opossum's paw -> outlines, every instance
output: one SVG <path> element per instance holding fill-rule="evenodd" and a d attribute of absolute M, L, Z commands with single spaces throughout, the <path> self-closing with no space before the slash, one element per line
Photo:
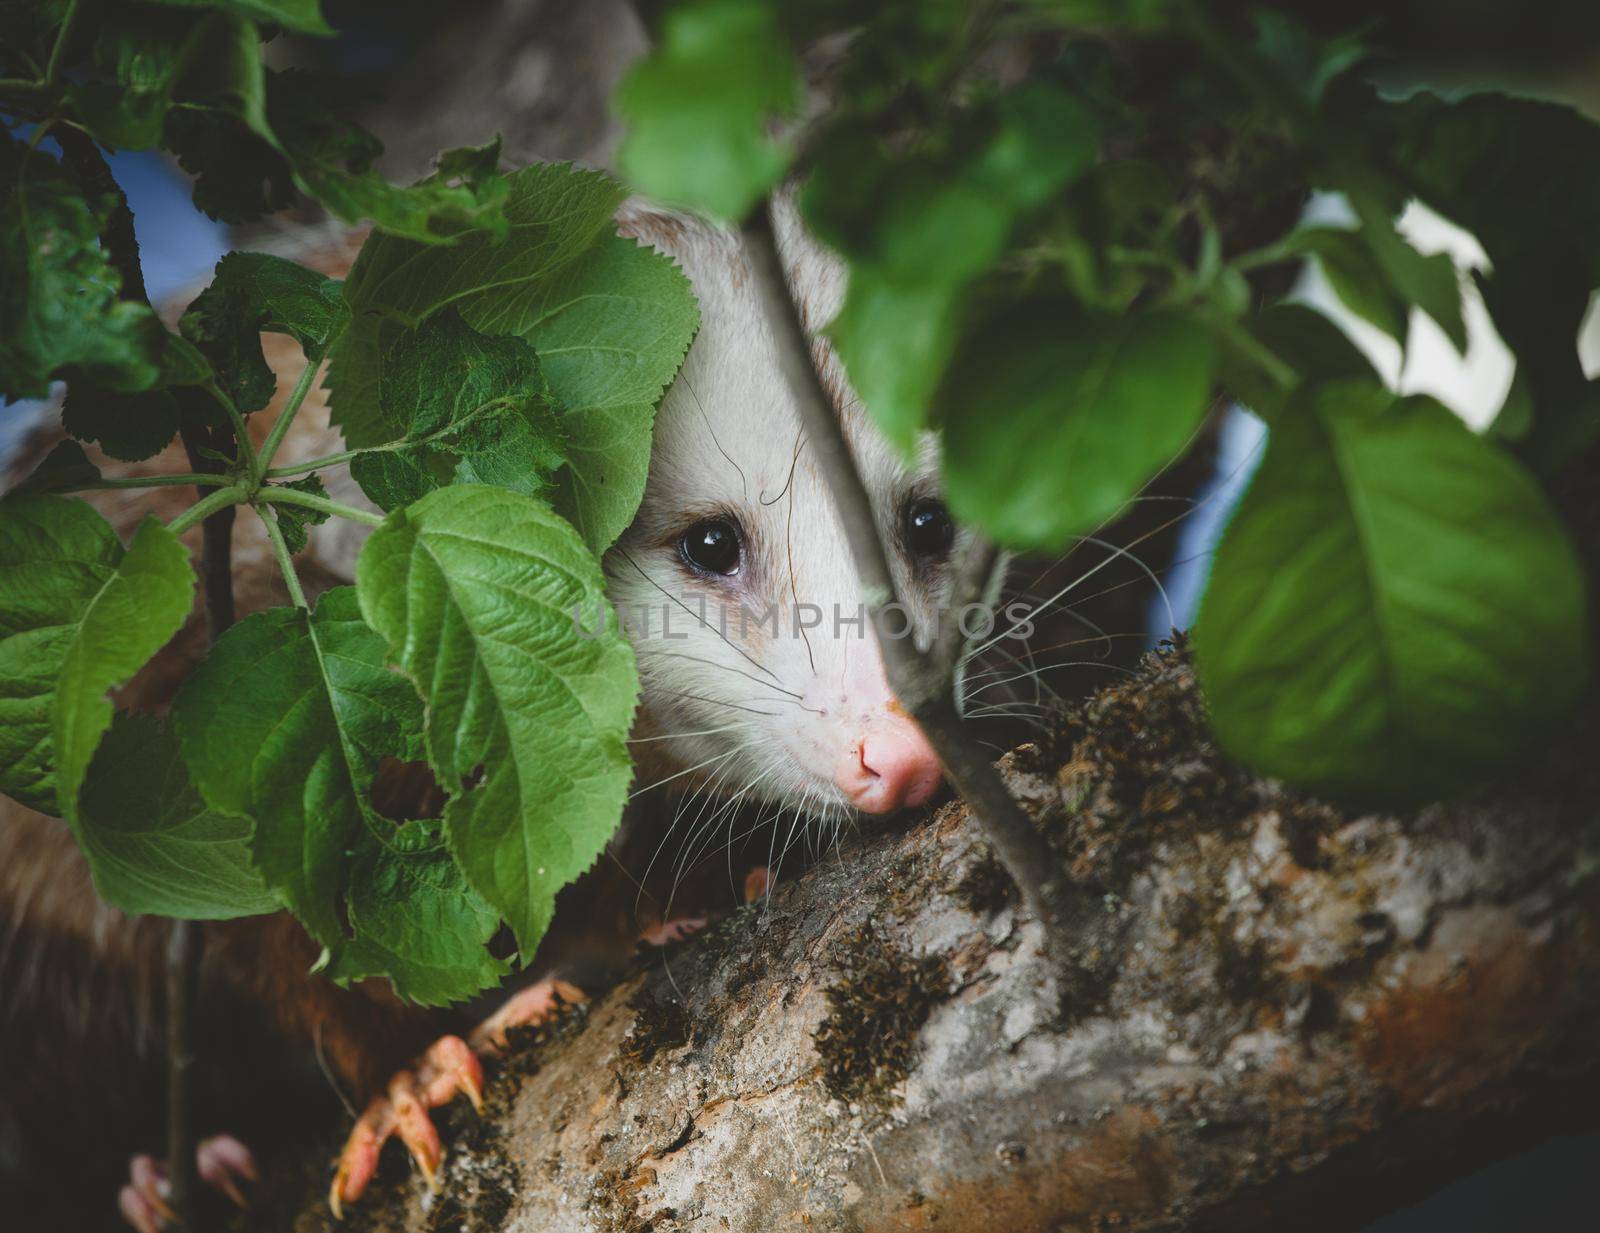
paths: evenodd
<path fill-rule="evenodd" d="M 119 1193 L 118 1204 L 121 1214 L 138 1233 L 159 1233 L 174 1217 L 169 1205 L 170 1185 L 164 1166 L 151 1155 L 139 1155 L 130 1159 L 129 1182 Z M 252 1154 L 247 1146 L 231 1135 L 216 1135 L 202 1141 L 196 1148 L 196 1169 L 201 1180 L 226 1195 L 239 1206 L 247 1206 L 241 1183 L 258 1181 L 259 1174 Z"/>
<path fill-rule="evenodd" d="M 642 931 L 639 940 L 649 945 L 660 947 L 681 942 L 705 927 L 709 922 L 709 917 L 702 915 L 675 917 L 669 920 L 659 922 Z"/>
<path fill-rule="evenodd" d="M 480 1053 L 493 1056 L 506 1046 L 508 1030 L 515 1027 L 534 1027 L 550 1021 L 559 1015 L 565 1007 L 585 1003 L 588 999 L 581 989 L 568 982 L 553 978 L 545 978 L 515 993 L 473 1031 L 469 1038 L 473 1048 Z"/>
<path fill-rule="evenodd" d="M 769 894 L 774 884 L 770 869 L 765 865 L 752 868 L 746 875 L 743 891 L 744 902 L 748 904 Z"/>
<path fill-rule="evenodd" d="M 483 1070 L 476 1053 L 458 1036 L 445 1036 L 433 1044 L 415 1064 L 392 1077 L 385 1095 L 374 1099 L 357 1121 L 343 1148 L 329 1195 L 329 1204 L 336 1218 L 341 1217 L 343 1204 L 355 1201 L 363 1193 L 376 1170 L 383 1145 L 391 1135 L 398 1135 L 424 1176 L 430 1190 L 436 1190 L 444 1149 L 427 1110 L 444 1105 L 463 1092 L 480 1112 L 482 1106 Z"/>

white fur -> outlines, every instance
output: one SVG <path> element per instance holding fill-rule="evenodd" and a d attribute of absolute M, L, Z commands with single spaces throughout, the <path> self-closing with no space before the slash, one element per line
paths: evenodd
<path fill-rule="evenodd" d="M 620 218 L 624 230 L 674 255 L 693 283 L 703 323 L 680 374 L 658 409 L 649 479 L 638 517 L 606 559 L 609 594 L 625 615 L 649 611 L 649 628 L 632 631 L 644 686 L 635 750 L 642 756 L 641 784 L 686 771 L 679 783 L 712 783 L 714 791 L 814 812 L 845 801 L 833 778 L 841 759 L 853 757 L 865 726 L 894 708 L 871 627 L 846 624 L 862 606 L 862 590 L 827 486 L 816 471 L 736 234 L 697 220 L 632 207 Z M 818 340 L 817 357 L 837 399 L 848 439 L 891 544 L 909 497 L 933 492 L 932 450 L 909 470 L 857 406 L 831 349 Z M 808 328 L 826 324 L 842 297 L 844 274 L 838 261 L 803 233 L 790 210 L 781 206 L 777 218 L 780 255 Z M 736 518 L 746 533 L 747 557 L 737 577 L 708 579 L 685 567 L 677 546 L 682 533 L 703 517 L 724 513 Z M 902 552 L 894 552 L 895 579 L 921 639 L 932 634 L 944 571 L 914 571 Z M 823 625 L 797 636 L 792 619 L 800 603 L 823 609 Z M 754 622 L 770 604 L 781 608 L 779 637 Z M 664 605 L 672 615 L 666 631 L 659 620 Z M 752 613 L 741 625 L 740 604 Z M 726 613 L 725 638 L 717 614 Z"/>

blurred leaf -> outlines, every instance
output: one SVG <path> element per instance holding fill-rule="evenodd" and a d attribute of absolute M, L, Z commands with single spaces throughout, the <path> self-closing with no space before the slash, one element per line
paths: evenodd
<path fill-rule="evenodd" d="M 822 142 L 801 200 L 804 213 L 818 236 L 850 260 L 850 278 L 844 306 L 827 329 L 856 391 L 891 441 L 908 452 L 926 423 L 930 403 L 959 333 L 972 281 L 997 262 L 1018 223 L 1092 163 L 1096 140 L 1090 118 L 1068 95 L 1052 86 L 1037 83 L 1012 92 L 969 118 L 949 151 L 924 151 L 892 160 L 863 138 L 842 132 Z"/>
<path fill-rule="evenodd" d="M 1588 677 L 1584 581 L 1561 524 L 1537 486 L 1516 463 L 1430 398 L 1398 399 L 1371 380 L 1342 380 L 1310 388 L 1274 425 L 1266 456 L 1219 549 L 1195 633 L 1197 662 L 1219 740 L 1232 755 L 1314 792 L 1418 801 L 1459 790 L 1513 763 L 1570 705 Z"/>
<path fill-rule="evenodd" d="M 778 5 L 771 0 L 694 0 L 673 6 L 664 16 L 657 50 L 635 66 L 617 89 L 616 100 L 629 129 L 617 156 L 624 174 L 641 190 L 661 200 L 678 203 L 734 222 L 742 219 L 760 197 L 782 178 L 793 154 L 788 144 L 770 137 L 773 119 L 796 113 L 801 99 L 800 67 L 781 28 Z"/>
<path fill-rule="evenodd" d="M 7 398 L 46 397 L 52 380 L 79 373 L 106 387 L 127 391 L 146 389 L 160 378 L 163 330 L 149 306 L 120 299 L 121 279 L 99 239 L 113 202 L 86 198 L 75 178 L 53 159 L 37 150 L 30 152 L 8 134 L 0 133 L 0 394 Z"/>
<path fill-rule="evenodd" d="M 62 441 L 57 444 L 27 479 L 13 489 L 11 494 L 64 492 L 92 484 L 101 479 L 101 471 L 88 458 L 81 446 L 73 441 Z"/>
<path fill-rule="evenodd" d="M 1208 331 L 1184 315 L 1159 311 L 1122 318 L 1082 318 L 1068 301 L 1041 295 L 1019 301 L 985 317 L 966 336 L 936 399 L 943 427 L 946 489 L 953 513 L 980 526 L 1005 545 L 1057 549 L 1075 534 L 1089 532 L 1116 513 L 1150 477 L 1180 452 L 1199 426 L 1209 406 L 1214 356 Z"/>
<path fill-rule="evenodd" d="M 235 13 L 243 17 L 276 24 L 299 33 L 328 36 L 334 33 L 322 16 L 320 0 L 147 0 L 145 2 L 181 8 L 203 8 Z"/>
<path fill-rule="evenodd" d="M 125 912 L 191 919 L 220 920 L 278 911 L 281 907 L 253 867 L 248 851 L 249 821 L 207 810 L 190 780 L 174 736 L 150 715 L 117 714 L 93 759 L 81 795 L 81 807 L 76 834 L 102 899 Z"/>
<path fill-rule="evenodd" d="M 1315 35 L 1291 15 L 1269 8 L 1256 8 L 1250 13 L 1256 28 L 1255 50 L 1312 105 L 1320 102 L 1329 85 L 1369 57 L 1369 51 L 1360 35 L 1352 33 L 1326 38 Z"/>

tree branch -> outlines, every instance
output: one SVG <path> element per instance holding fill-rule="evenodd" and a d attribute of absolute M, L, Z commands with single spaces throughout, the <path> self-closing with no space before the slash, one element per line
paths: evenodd
<path fill-rule="evenodd" d="M 953 698 L 953 656 L 947 671 L 935 657 L 920 652 L 911 638 L 880 637 L 887 678 L 900 702 L 919 724 L 939 758 L 952 785 L 976 811 L 999 856 L 1033 914 L 1046 924 L 1047 934 L 1056 935 L 1065 924 L 1065 880 L 1055 867 L 1043 838 L 1009 794 L 983 751 L 965 730 Z M 744 226 L 744 244 L 778 349 L 781 369 L 796 398 L 807 443 L 833 497 L 862 582 L 866 607 L 881 633 L 884 608 L 897 602 L 894 580 L 869 497 L 852 458 L 836 412 L 813 365 L 803 324 L 784 279 L 767 211 L 759 209 Z"/>
<path fill-rule="evenodd" d="M 374 1232 L 436 1228 L 764 1232 L 779 1228 L 967 1233 L 1115 1228 L 1121 1233 L 1351 1229 L 1492 1158 L 1600 1121 L 1600 788 L 1594 718 L 1537 767 L 1471 802 L 1397 817 L 1309 801 L 1226 762 L 1210 742 L 1190 668 L 1172 653 L 1087 704 L 1052 741 L 1055 757 L 1029 746 L 1001 760 L 1001 774 L 1093 897 L 1078 919 L 1069 959 L 1083 971 L 1084 998 L 1061 1015 L 1038 925 L 1019 915 L 982 831 L 959 803 L 914 827 L 853 842 L 777 893 L 641 969 L 556 1033 L 522 1044 L 491 1077 L 484 1120 L 464 1114 L 448 1132 L 442 1192 L 432 1200 L 400 1162 L 360 1209 Z M 298 1127 L 300 1158 L 270 1181 L 254 1229 L 319 1228 L 329 1163 Z"/>

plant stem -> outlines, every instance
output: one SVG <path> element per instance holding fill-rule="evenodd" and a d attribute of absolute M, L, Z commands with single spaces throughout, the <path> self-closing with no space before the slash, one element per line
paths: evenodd
<path fill-rule="evenodd" d="M 309 607 L 294 566 L 292 556 L 276 517 L 267 510 L 257 506 L 256 511 L 261 520 L 271 543 L 292 602 L 298 608 L 305 609 Z"/>
<path fill-rule="evenodd" d="M 253 473 L 258 481 L 266 475 L 274 457 L 312 386 L 322 360 L 320 355 L 316 360 L 308 360 L 288 400 L 261 447 Z"/>
<path fill-rule="evenodd" d="M 53 491 L 89 491 L 123 489 L 138 489 L 155 487 L 193 485 L 200 487 L 217 487 L 229 485 L 230 481 L 225 475 L 197 473 L 164 474 L 110 478 L 75 486 L 70 489 Z"/>
<path fill-rule="evenodd" d="M 279 467 L 273 467 L 266 470 L 262 478 L 269 479 L 284 478 L 304 474 L 350 461 L 363 454 L 381 452 L 384 447 L 374 447 L 370 449 L 352 449 Z"/>
<path fill-rule="evenodd" d="M 179 536 L 204 519 L 218 512 L 236 505 L 246 500 L 247 495 L 244 489 L 234 484 L 212 492 L 167 524 L 169 530 Z"/>
<path fill-rule="evenodd" d="M 239 462 L 246 467 L 252 476 L 257 475 L 257 458 L 245 419 L 230 396 L 217 385 L 214 380 L 201 387 L 224 409 L 232 424 L 239 453 Z"/>
<path fill-rule="evenodd" d="M 70 0 L 46 67 L 45 84 L 52 87 L 59 83 L 67 46 L 73 35 L 80 7 L 80 0 Z"/>
<path fill-rule="evenodd" d="M 1041 922 L 1052 941 L 1061 935 L 1064 879 L 1048 843 L 1008 791 L 990 761 L 967 732 L 953 702 L 953 677 L 931 655 L 920 652 L 910 638 L 879 638 L 887 676 L 898 699 L 923 730 L 953 784 L 975 815 L 1021 893 L 1026 907 Z M 812 361 L 803 323 L 785 283 L 767 210 L 760 207 L 742 229 L 746 251 L 779 352 L 781 368 L 798 405 L 808 447 L 829 488 L 848 539 L 868 610 L 876 621 L 885 606 L 895 602 L 896 588 L 868 494 L 853 460 L 840 421 Z"/>
<path fill-rule="evenodd" d="M 189 1119 L 188 1078 L 194 1062 L 189 1035 L 191 999 L 196 987 L 201 948 L 199 926 L 190 920 L 170 921 L 165 970 L 167 1070 L 167 1146 L 168 1202 L 177 1217 L 177 1230 L 194 1229 L 191 1198 L 194 1191 L 193 1139 Z"/>
<path fill-rule="evenodd" d="M 318 495 L 280 487 L 267 487 L 257 493 L 256 500 L 269 504 L 285 504 L 305 507 L 372 527 L 381 526 L 385 520 L 383 515 L 339 503 Z"/>

